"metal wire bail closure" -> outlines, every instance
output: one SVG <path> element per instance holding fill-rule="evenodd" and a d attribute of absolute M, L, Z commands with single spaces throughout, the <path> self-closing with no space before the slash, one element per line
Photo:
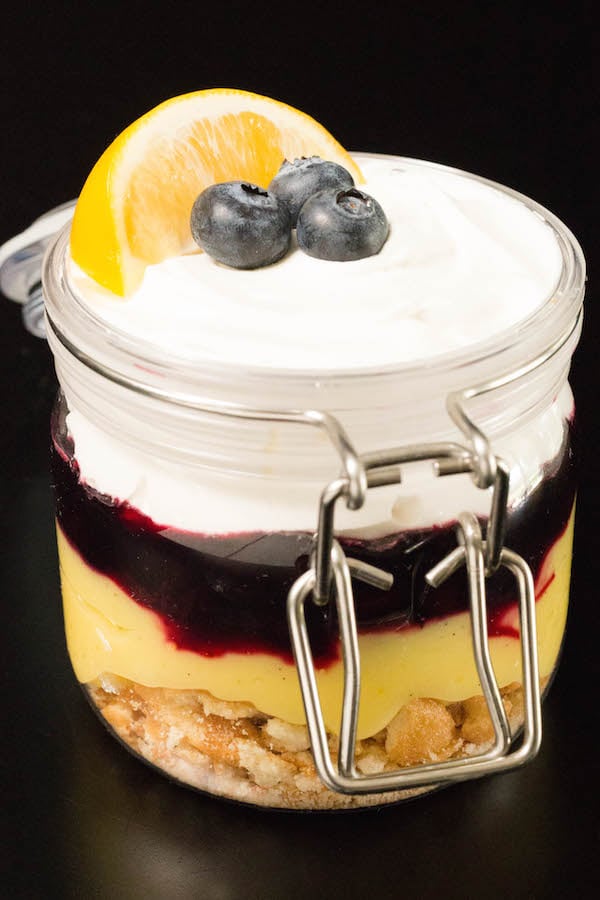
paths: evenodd
<path fill-rule="evenodd" d="M 467 439 L 467 446 L 451 442 L 412 445 L 359 456 L 346 438 L 342 474 L 325 488 L 320 498 L 318 526 L 314 537 L 310 569 L 296 580 L 288 594 L 288 622 L 317 773 L 328 788 L 343 793 L 363 794 L 434 785 L 479 777 L 519 766 L 535 756 L 541 743 L 541 714 L 535 612 L 535 596 L 532 574 L 524 558 L 503 547 L 509 494 L 509 470 L 505 462 L 493 454 L 489 440 L 470 418 L 465 407 L 469 400 L 493 390 L 500 381 L 448 395 L 447 406 L 449 415 Z M 475 515 L 465 512 L 459 516 L 457 527 L 458 546 L 425 577 L 434 588 L 462 566 L 466 566 L 472 638 L 475 663 L 494 732 L 494 742 L 488 750 L 476 756 L 417 766 L 371 776 L 358 774 L 354 761 L 360 698 L 360 658 L 351 577 L 389 590 L 393 582 L 391 574 L 346 556 L 334 536 L 334 513 L 336 501 L 342 496 L 351 510 L 363 505 L 366 489 L 402 482 L 401 464 L 430 459 L 436 477 L 469 472 L 476 486 L 492 493 L 485 541 Z M 509 569 L 517 581 L 524 704 L 523 739 L 518 749 L 513 749 L 513 739 L 491 662 L 487 632 L 486 578 L 503 566 Z M 332 763 L 319 696 L 313 659 L 304 614 L 304 605 L 309 595 L 318 606 L 336 602 L 344 672 L 344 681 L 337 768 Z"/>
<path fill-rule="evenodd" d="M 289 592 L 287 606 L 289 627 L 297 666 L 316 771 L 329 789 L 346 794 L 364 794 L 435 785 L 470 779 L 515 768 L 535 756 L 541 743 L 541 717 L 535 617 L 535 595 L 531 571 L 523 558 L 505 548 L 501 551 L 499 564 L 512 572 L 517 582 L 524 702 L 523 739 L 518 749 L 512 749 L 512 737 L 489 655 L 486 620 L 485 547 L 477 520 L 472 514 L 465 513 L 460 516 L 457 528 L 460 544 L 427 575 L 428 581 L 436 587 L 461 566 L 466 565 L 471 619 L 471 629 L 475 661 L 484 696 L 492 721 L 495 737 L 491 748 L 477 756 L 410 767 L 376 775 L 362 775 L 356 770 L 354 758 L 360 698 L 360 657 L 349 563 L 337 541 L 332 541 L 331 558 L 333 599 L 337 609 L 344 673 L 337 769 L 332 762 L 319 696 L 313 659 L 304 614 L 305 601 L 315 590 L 317 577 L 314 566 L 298 578 Z"/>

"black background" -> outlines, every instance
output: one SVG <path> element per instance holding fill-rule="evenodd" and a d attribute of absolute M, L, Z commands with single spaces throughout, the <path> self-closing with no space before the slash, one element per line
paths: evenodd
<path fill-rule="evenodd" d="M 545 738 L 539 758 L 520 772 L 459 786 L 396 808 L 348 814 L 292 814 L 257 811 L 178 789 L 125 753 L 104 731 L 88 709 L 72 677 L 63 640 L 47 466 L 48 414 L 56 384 L 46 344 L 24 333 L 18 307 L 0 296 L 2 387 L 0 685 L 2 873 L 0 895 L 10 897 L 202 898 L 407 897 L 596 897 L 599 886 L 598 763 L 592 729 L 598 716 L 597 603 L 599 577 L 597 368 L 598 312 L 597 173 L 599 104 L 595 4 L 479 3 L 310 4 L 196 3 L 15 3 L 3 13 L 0 50 L 2 119 L 0 243 L 47 209 L 77 194 L 88 170 L 110 140 L 128 123 L 170 95 L 211 86 L 241 87 L 280 98 L 314 115 L 347 147 L 426 158 L 470 170 L 524 191 L 557 213 L 579 237 L 590 266 L 584 335 L 571 371 L 584 441 L 571 611 L 562 665 L 545 706 Z"/>

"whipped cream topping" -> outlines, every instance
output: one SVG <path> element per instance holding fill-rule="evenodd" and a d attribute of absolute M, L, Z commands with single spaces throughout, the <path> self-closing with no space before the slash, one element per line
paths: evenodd
<path fill-rule="evenodd" d="M 76 409 L 76 397 L 71 404 L 66 425 L 75 445 L 75 454 L 82 478 L 90 487 L 119 501 L 126 502 L 168 529 L 213 534 L 260 531 L 312 531 L 316 528 L 318 504 L 324 484 L 320 481 L 247 476 L 242 473 L 167 463 L 141 447 L 134 447 L 109 435 Z M 373 539 L 403 530 L 430 526 L 454 520 L 465 508 L 481 516 L 489 515 L 491 492 L 477 488 L 468 473 L 440 479 L 433 477 L 430 462 L 420 462 L 403 467 L 402 483 L 369 491 L 363 507 L 356 511 L 348 510 L 343 500 L 336 505 L 336 530 L 349 536 Z M 516 505 L 542 480 L 545 464 L 559 453 L 563 442 L 565 420 L 573 415 L 573 398 L 569 385 L 565 384 L 553 404 L 519 429 L 494 443 L 494 449 L 509 465 L 511 473 L 510 505 Z"/>
<path fill-rule="evenodd" d="M 356 156 L 367 182 L 360 188 L 379 200 L 390 222 L 390 235 L 378 255 L 350 262 L 334 262 L 310 258 L 295 246 L 278 264 L 248 271 L 227 268 L 201 253 L 169 259 L 147 268 L 141 288 L 126 301 L 112 296 L 70 262 L 69 277 L 82 302 L 113 327 L 183 358 L 289 370 L 347 371 L 419 360 L 467 347 L 515 326 L 550 298 L 561 272 L 562 258 L 553 230 L 523 203 L 493 187 L 461 174 L 402 159 Z"/>
<path fill-rule="evenodd" d="M 356 157 L 367 181 L 362 188 L 380 201 L 390 222 L 390 235 L 380 254 L 359 261 L 339 263 L 310 258 L 296 247 L 277 264 L 252 271 L 229 269 L 202 253 L 171 259 L 147 269 L 140 291 L 126 300 L 110 295 L 70 263 L 69 278 L 81 301 L 112 327 L 185 360 L 211 361 L 284 370 L 354 371 L 432 357 L 480 342 L 516 325 L 550 298 L 561 273 L 562 257 L 553 230 L 523 202 L 466 175 L 398 158 Z M 236 472 L 189 466 L 155 457 L 149 448 L 111 436 L 91 420 L 89 408 L 64 384 L 70 411 L 67 422 L 83 480 L 96 490 L 130 504 L 165 527 L 213 534 L 251 531 L 314 530 L 322 482 L 249 476 Z M 371 491 L 363 508 L 353 513 L 339 502 L 335 522 L 339 531 L 366 538 L 452 520 L 464 508 L 486 516 L 489 510 L 490 494 L 475 487 L 468 474 L 435 480 L 429 464 L 416 464 L 403 471 L 403 484 Z M 515 504 L 540 480 L 545 462 L 560 452 L 565 418 L 572 413 L 572 394 L 566 384 L 553 404 L 493 446 L 511 467 L 511 503 Z"/>

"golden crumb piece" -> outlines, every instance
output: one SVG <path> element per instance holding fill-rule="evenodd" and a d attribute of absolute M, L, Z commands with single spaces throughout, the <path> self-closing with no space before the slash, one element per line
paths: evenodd
<path fill-rule="evenodd" d="M 263 732 L 266 737 L 266 741 L 270 749 L 278 751 L 287 751 L 296 752 L 308 750 L 310 746 L 310 741 L 307 727 L 302 725 L 297 725 L 285 722 L 280 719 L 270 717 L 262 727 Z"/>
<path fill-rule="evenodd" d="M 302 772 L 294 777 L 294 783 L 300 794 L 311 794 L 317 796 L 324 794 L 323 784 L 317 774 L 313 771 L 311 772 Z"/>
<path fill-rule="evenodd" d="M 501 693 L 504 701 L 510 702 L 510 714 L 511 722 L 522 723 L 524 718 L 524 702 L 523 689 L 519 683 L 514 682 L 502 689 Z M 547 679 L 543 679 L 541 683 L 542 690 Z"/>
<path fill-rule="evenodd" d="M 377 744 L 373 743 L 369 750 L 358 758 L 356 762 L 356 768 L 361 774 L 368 775 L 374 775 L 382 773 L 385 769 L 388 762 L 387 756 L 383 748 Z"/>
<path fill-rule="evenodd" d="M 469 698 L 462 703 L 464 719 L 461 728 L 461 736 L 466 743 L 481 744 L 487 743 L 494 740 L 494 732 L 490 715 L 488 711 L 486 700 L 482 695 Z"/>
<path fill-rule="evenodd" d="M 296 772 L 295 767 L 287 761 L 263 748 L 256 743 L 248 741 L 237 741 L 238 765 L 251 774 L 254 781 L 258 786 L 268 788 L 278 785 L 282 786 L 291 781 Z"/>
<path fill-rule="evenodd" d="M 202 705 L 207 715 L 215 715 L 226 719 L 233 720 L 256 717 L 259 713 L 252 704 L 238 701 L 223 701 L 216 698 L 206 691 L 193 692 L 198 700 Z"/>
<path fill-rule="evenodd" d="M 420 763 L 448 759 L 459 747 L 458 733 L 452 715 L 441 702 L 428 698 L 419 698 L 412 701 L 401 709 L 388 726 L 385 748 L 390 760 L 401 766 L 408 766 Z"/>
<path fill-rule="evenodd" d="M 369 795 L 341 795 L 327 789 L 315 772 L 307 727 L 266 715 L 247 702 L 221 700 L 202 690 L 181 690 L 144 686 L 107 674 L 86 687 L 94 702 L 113 729 L 133 750 L 177 779 L 200 789 L 262 805 L 287 808 L 322 809 L 381 804 L 425 792 L 424 788 Z M 482 695 L 459 701 L 448 702 L 431 698 L 416 699 L 400 710 L 386 729 L 355 743 L 356 769 L 363 775 L 375 775 L 398 768 L 483 752 L 493 739 L 493 729 Z M 515 681 L 500 690 L 513 733 L 522 724 L 523 698 L 521 686 Z M 328 733 L 328 746 L 334 763 L 338 755 L 339 737 Z"/>
<path fill-rule="evenodd" d="M 204 717 L 200 716 L 193 721 L 189 721 L 184 724 L 186 738 L 191 745 L 210 758 L 235 766 L 239 765 L 239 739 L 255 741 L 257 736 L 256 728 L 245 719 L 235 723 L 213 715 Z"/>
<path fill-rule="evenodd" d="M 127 733 L 132 725 L 132 719 L 131 712 L 129 708 L 118 703 L 110 703 L 103 707 L 102 712 L 103 716 L 118 733 Z"/>
<path fill-rule="evenodd" d="M 494 732 L 492 723 L 485 698 L 481 694 L 467 699 L 460 703 L 462 717 L 461 726 L 461 736 L 465 742 L 477 745 L 491 743 L 494 739 Z M 521 686 L 514 682 L 501 690 L 501 696 L 505 711 L 513 730 L 521 724 L 523 719 L 523 694 Z"/>
<path fill-rule="evenodd" d="M 446 704 L 446 708 L 451 715 L 456 726 L 460 728 L 464 722 L 465 714 L 462 700 Z"/>

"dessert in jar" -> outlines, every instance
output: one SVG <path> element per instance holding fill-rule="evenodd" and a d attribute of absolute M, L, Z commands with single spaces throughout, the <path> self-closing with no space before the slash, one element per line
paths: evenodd
<path fill-rule="evenodd" d="M 45 257 L 46 325 L 61 388 L 53 418 L 52 460 L 66 635 L 75 674 L 108 727 L 135 753 L 180 782 L 222 796 L 269 807 L 325 809 L 393 802 L 438 782 L 434 763 L 461 778 L 459 761 L 498 758 L 498 719 L 514 738 L 531 712 L 524 708 L 524 657 L 543 691 L 556 669 L 567 613 L 575 496 L 574 405 L 566 374 L 579 333 L 584 278 L 581 251 L 569 231 L 540 205 L 496 184 L 446 167 L 395 157 L 348 155 L 320 126 L 293 109 L 243 92 L 210 91 L 169 100 L 125 131 L 99 161 L 82 192 L 71 228 L 63 229 Z M 210 187 L 227 181 L 226 213 L 244 217 L 230 200 L 247 184 L 242 202 L 275 208 L 283 230 L 265 239 L 246 218 L 238 231 L 258 234 L 250 252 L 229 221 L 223 239 Z M 313 156 L 344 167 L 351 184 L 311 188 L 294 213 L 281 213 L 276 177 L 284 157 L 303 186 Z M 339 738 L 348 651 L 340 636 L 340 593 L 355 615 L 361 687 L 356 722 Z M 496 693 L 484 687 L 472 640 L 473 599 L 471 549 L 485 584 L 487 639 Z M 340 742 L 352 743 L 349 785 L 335 785 L 315 764 L 316 725 L 307 718 L 310 673 L 314 674 L 323 748 L 334 770 Z M 376 248 L 339 231 L 336 203 L 384 211 Z M 507 515 L 490 559 L 493 477 L 486 482 L 477 459 L 480 435 L 505 477 L 498 508 Z M 534 589 L 537 642 L 523 658 L 519 596 L 526 581 Z M 337 498 L 331 543 L 323 537 L 325 490 Z M 304 615 L 310 652 L 302 677 L 300 637 Z M 422 766 L 425 775 L 403 782 L 392 778 Z M 521 560 L 526 578 L 507 565 Z M 450 559 L 443 578 L 430 574 Z M 327 208 L 309 209 L 316 195 Z"/>

